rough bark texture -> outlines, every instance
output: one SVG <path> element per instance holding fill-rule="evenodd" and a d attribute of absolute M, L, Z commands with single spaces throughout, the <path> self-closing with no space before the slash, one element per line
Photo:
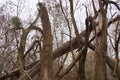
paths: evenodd
<path fill-rule="evenodd" d="M 106 80 L 107 78 L 106 67 L 106 63 L 105 59 L 106 61 L 106 56 L 105 58 L 107 51 L 107 23 L 106 12 L 104 8 L 101 0 L 99 0 L 100 12 L 99 16 L 100 14 L 99 18 L 100 22 L 98 27 L 98 31 L 101 32 L 97 35 L 96 42 L 96 47 L 95 54 L 96 52 L 95 56 L 96 60 L 95 71 L 95 80 Z"/>
<path fill-rule="evenodd" d="M 53 41 L 52 43 L 53 39 L 51 29 L 51 27 L 50 23 L 48 13 L 44 5 L 42 4 L 41 3 L 40 8 L 41 19 L 43 30 L 43 48 L 41 56 L 41 66 L 40 79 L 38 80 L 53 80 L 53 73 L 52 69 L 53 57 L 53 52 L 52 54 L 53 46 Z"/>

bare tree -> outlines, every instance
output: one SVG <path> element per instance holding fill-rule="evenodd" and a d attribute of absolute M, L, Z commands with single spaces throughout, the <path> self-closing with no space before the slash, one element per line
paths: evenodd
<path fill-rule="evenodd" d="M 108 73 L 107 74 L 108 67 L 105 65 L 108 65 L 112 72 L 112 76 L 116 79 L 120 79 L 119 74 L 120 76 L 119 59 L 119 46 L 120 36 L 119 27 L 120 15 L 115 13 L 120 10 L 120 8 L 117 2 L 112 1 L 108 0 L 99 0 L 97 1 L 93 0 L 85 1 L 84 5 L 82 5 L 81 0 L 80 1 L 68 0 L 65 1 L 61 0 L 45 0 L 44 3 L 38 2 L 36 15 L 32 22 L 28 24 L 28 27 L 25 27 L 24 23 L 20 17 L 18 16 L 19 12 L 18 10 L 17 12 L 17 16 L 10 16 L 11 20 L 8 18 L 4 18 L 5 15 L 2 16 L 2 21 L 0 17 L 0 34 L 2 35 L 0 38 L 0 55 L 1 53 L 0 60 L 1 58 L 0 65 L 0 80 L 56 80 L 69 80 L 70 78 L 73 80 L 84 80 L 88 79 L 90 80 L 94 78 L 96 80 L 104 80 L 109 79 L 111 80 Z M 91 53 L 89 49 L 93 50 L 95 54 L 95 70 L 92 69 L 95 74 L 92 78 L 86 76 L 86 70 L 90 69 L 90 67 L 85 67 L 87 59 L 86 61 L 86 56 Z M 80 12 L 82 14 L 87 15 L 84 19 L 80 21 L 75 16 L 80 17 L 79 13 L 74 13 L 81 8 L 82 10 L 84 6 L 85 11 L 84 13 Z M 115 27 L 115 29 L 114 33 L 115 37 L 113 39 L 109 33 L 109 27 Z M 110 56 L 108 51 L 109 45 L 112 47 L 113 51 L 112 53 L 115 53 L 115 58 L 109 57 Z M 82 24 L 80 22 L 82 21 L 85 23 L 83 27 L 85 30 L 81 31 L 81 33 L 79 29 Z M 116 12 L 112 14 L 111 9 L 114 6 L 115 9 L 116 7 Z M 74 68 L 76 70 L 73 74 L 72 72 Z M 32 34 L 32 31 L 37 34 Z M 17 11 L 19 8 L 19 6 L 17 6 Z M 87 5 L 89 1 L 90 5 Z M 92 43 L 94 40 L 94 46 Z M 78 76 L 73 76 L 73 75 L 77 75 Z M 32 36 L 32 38 L 29 37 Z M 107 37 L 109 36 L 110 38 Z M 92 65 L 87 65 L 90 66 Z"/>

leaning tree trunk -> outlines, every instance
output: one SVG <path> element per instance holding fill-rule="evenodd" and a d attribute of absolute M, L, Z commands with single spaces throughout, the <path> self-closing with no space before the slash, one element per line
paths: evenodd
<path fill-rule="evenodd" d="M 106 56 L 105 58 L 107 51 L 107 23 L 106 12 L 107 14 L 106 9 L 105 10 L 102 2 L 102 0 L 99 0 L 100 12 L 98 17 L 100 22 L 99 23 L 98 30 L 99 34 L 95 37 L 97 37 L 96 40 L 96 47 L 95 54 L 96 52 L 95 56 L 96 60 L 95 71 L 95 80 L 106 80 L 107 79 L 106 66 L 106 60 L 105 62 L 106 58 L 105 60 Z"/>
<path fill-rule="evenodd" d="M 43 48 L 41 56 L 41 66 L 40 79 L 38 80 L 54 80 L 52 79 L 53 77 L 53 72 L 52 70 L 53 66 L 52 68 L 53 58 L 53 52 L 52 54 L 53 46 L 53 41 L 52 43 L 53 39 L 51 29 L 51 27 L 49 19 L 48 13 L 45 7 L 45 4 L 44 6 L 41 2 L 39 6 L 40 6 L 40 11 L 41 19 L 43 30 Z"/>

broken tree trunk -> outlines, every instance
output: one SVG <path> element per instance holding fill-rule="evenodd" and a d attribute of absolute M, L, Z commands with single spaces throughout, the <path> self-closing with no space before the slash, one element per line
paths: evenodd
<path fill-rule="evenodd" d="M 53 65 L 53 39 L 51 27 L 48 14 L 47 10 L 45 6 L 44 4 L 43 6 L 42 2 L 40 6 L 40 11 L 41 19 L 43 30 L 43 47 L 41 55 L 41 62 L 40 60 L 41 63 L 40 76 L 39 80 L 53 80 L 53 69 L 52 71 Z"/>

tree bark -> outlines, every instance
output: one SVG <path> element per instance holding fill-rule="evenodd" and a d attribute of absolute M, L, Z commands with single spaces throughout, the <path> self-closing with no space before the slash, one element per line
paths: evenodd
<path fill-rule="evenodd" d="M 106 15 L 107 13 L 105 9 L 104 10 L 104 6 L 101 0 L 99 0 L 100 11 L 99 16 L 100 17 L 98 17 L 100 21 L 99 20 L 98 31 L 96 31 L 100 33 L 97 35 L 96 42 L 95 57 L 96 61 L 95 70 L 95 80 L 106 80 L 107 79 L 106 66 L 106 57 L 105 57 L 107 54 L 106 55 L 107 51 L 107 27 L 108 25 Z"/>
<path fill-rule="evenodd" d="M 45 7 L 46 6 L 41 3 L 40 6 L 40 11 L 41 19 L 43 30 L 43 47 L 41 57 L 41 67 L 40 71 L 41 69 L 40 75 L 40 79 L 38 80 L 53 80 L 53 69 L 52 71 L 53 65 L 52 67 L 53 63 L 53 41 L 52 43 L 53 39 L 52 32 L 51 31 L 51 27 L 49 19 L 48 13 Z"/>

